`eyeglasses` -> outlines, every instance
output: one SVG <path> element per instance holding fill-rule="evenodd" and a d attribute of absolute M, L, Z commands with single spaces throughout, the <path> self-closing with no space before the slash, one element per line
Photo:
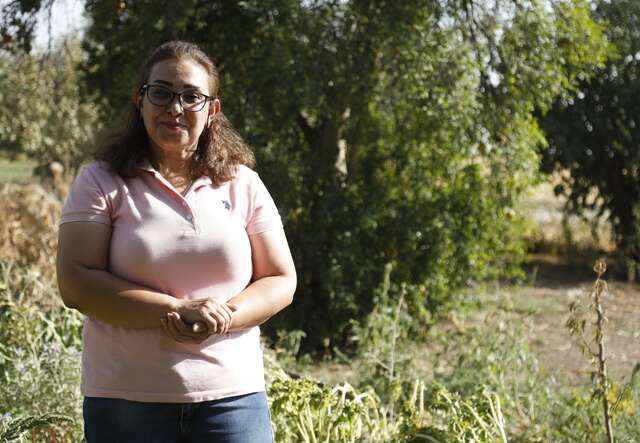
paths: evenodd
<path fill-rule="evenodd" d="M 215 100 L 217 97 L 211 97 L 195 91 L 185 91 L 178 93 L 166 87 L 158 85 L 153 85 L 145 84 L 140 90 L 140 94 L 143 95 L 146 93 L 148 98 L 151 103 L 157 106 L 167 106 L 171 104 L 176 96 L 178 96 L 179 102 L 184 111 L 197 112 L 202 110 L 207 102 Z"/>

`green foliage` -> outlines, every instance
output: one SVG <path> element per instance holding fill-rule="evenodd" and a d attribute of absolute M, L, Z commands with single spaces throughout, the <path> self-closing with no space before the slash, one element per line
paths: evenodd
<path fill-rule="evenodd" d="M 452 442 L 506 442 L 503 417 L 500 408 L 500 399 L 494 394 L 485 392 L 481 398 L 463 398 L 441 386 L 434 385 L 428 388 L 422 382 L 416 381 L 407 399 L 396 406 L 398 414 L 390 414 L 389 405 L 381 402 L 372 390 L 360 393 L 347 383 L 331 387 L 307 378 L 297 380 L 289 379 L 274 381 L 269 390 L 269 396 L 272 402 L 271 406 L 274 417 L 275 438 L 278 443 L 353 442 Z"/>
<path fill-rule="evenodd" d="M 33 437 L 37 435 L 48 441 L 58 441 L 62 437 L 65 441 L 82 439 L 82 430 L 80 419 L 81 400 L 79 391 L 80 375 L 80 333 L 82 325 L 81 317 L 77 312 L 58 307 L 43 308 L 21 301 L 20 294 L 14 292 L 11 280 L 1 281 L 2 295 L 0 302 L 0 411 L 8 415 L 3 418 L 1 431 L 8 440 L 10 436 L 19 436 L 29 431 Z"/>
<path fill-rule="evenodd" d="M 637 148 L 640 141 L 640 126 L 637 120 L 639 109 L 636 98 L 640 91 L 640 80 L 638 76 L 640 41 L 640 4 L 635 0 L 598 1 L 595 16 L 606 25 L 606 35 L 616 49 L 604 66 L 597 66 L 598 70 L 580 78 L 575 97 L 566 97 L 555 103 L 551 111 L 543 120 L 543 125 L 550 147 L 544 151 L 543 172 L 568 170 L 563 183 L 555 191 L 568 197 L 567 209 L 570 213 L 585 214 L 596 212 L 599 216 L 606 216 L 612 225 L 618 250 L 628 263 L 629 278 L 635 278 L 640 260 L 640 152 Z"/>
<path fill-rule="evenodd" d="M 71 420 L 67 417 L 49 414 L 37 416 L 33 416 L 14 418 L 0 417 L 0 442 L 17 441 L 29 441 L 25 439 L 27 433 L 45 429 L 50 432 L 43 435 L 53 439 L 57 439 L 55 432 L 51 428 L 51 426 L 58 423 L 70 422 Z"/>
<path fill-rule="evenodd" d="M 376 426 L 379 420 L 377 406 L 375 399 L 368 394 L 358 394 L 347 384 L 333 388 L 309 379 L 290 380 L 276 380 L 271 386 L 269 392 L 272 411 L 275 417 L 274 424 L 276 440 L 280 442 L 315 442 L 320 441 L 343 442 L 353 442 L 362 441 L 364 434 L 375 438 Z"/>
<path fill-rule="evenodd" d="M 420 289 L 405 284 L 393 285 L 391 279 L 392 268 L 390 264 L 385 267 L 383 284 L 376 292 L 373 311 L 360 322 L 354 321 L 351 340 L 356 349 L 355 355 L 361 363 L 355 366 L 355 376 L 359 386 L 368 386 L 374 389 L 385 403 L 393 404 L 405 399 L 401 397 L 404 390 L 408 389 L 407 382 L 417 379 L 417 372 L 414 363 L 415 342 L 425 337 L 426 330 L 425 325 L 418 321 L 419 315 L 411 316 L 409 312 L 416 312 L 421 307 L 423 294 Z M 394 292 L 400 292 L 396 297 Z"/>
<path fill-rule="evenodd" d="M 301 349 L 303 339 L 306 335 L 304 331 L 298 330 L 287 331 L 285 330 L 278 330 L 276 340 L 271 340 L 267 338 L 264 339 L 264 345 L 273 350 L 275 360 L 277 360 L 279 366 L 288 371 L 298 372 L 301 368 L 310 363 L 310 354 L 302 354 Z"/>
<path fill-rule="evenodd" d="M 49 54 L 30 54 L 22 51 L 0 52 L 0 149 L 10 156 L 26 155 L 37 162 L 36 171 L 40 175 L 49 173 L 50 162 L 57 161 L 73 172 L 89 154 L 88 144 L 93 143 L 101 127 L 95 96 L 86 92 L 77 68 L 82 58 L 82 53 L 77 42 L 69 40 Z"/>
<path fill-rule="evenodd" d="M 501 408 L 501 399 L 495 394 L 485 389 L 479 397 L 474 396 L 464 399 L 458 394 L 452 393 L 439 386 L 431 395 L 431 402 L 432 414 L 440 419 L 433 421 L 438 424 L 433 424 L 417 435 L 424 437 L 424 441 L 445 441 L 468 442 L 474 441 L 481 442 L 507 442 L 504 417 Z M 431 439 L 425 439 L 428 435 Z"/>

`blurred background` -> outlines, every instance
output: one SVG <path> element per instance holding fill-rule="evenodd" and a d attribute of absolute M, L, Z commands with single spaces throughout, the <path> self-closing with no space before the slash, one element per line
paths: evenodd
<path fill-rule="evenodd" d="M 640 2 L 636 0 L 259 0 L 235 1 L 166 0 L 0 0 L 0 303 L 0 438 L 72 441 L 82 438 L 77 387 L 82 318 L 61 306 L 55 281 L 56 220 L 72 179 L 102 138 L 118 128 L 132 96 L 137 72 L 152 49 L 174 38 L 196 42 L 214 59 L 221 74 L 221 102 L 226 115 L 255 150 L 258 170 L 280 209 L 300 278 L 294 304 L 263 326 L 277 441 L 602 441 L 605 432 L 597 398 L 611 396 L 615 428 L 622 441 L 640 441 L 636 372 L 640 314 L 637 280 L 640 269 L 640 76 Z M 567 330 L 568 302 L 582 302 L 587 316 L 597 257 L 608 262 L 607 346 L 610 383 L 603 393 L 593 381 L 592 353 L 581 351 L 580 343 L 593 341 L 592 321 L 587 321 L 582 341 Z"/>

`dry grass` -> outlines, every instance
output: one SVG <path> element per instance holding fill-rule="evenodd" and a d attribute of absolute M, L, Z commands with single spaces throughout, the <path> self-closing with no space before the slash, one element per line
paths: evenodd
<path fill-rule="evenodd" d="M 57 291 L 55 284 L 55 254 L 57 243 L 57 223 L 67 187 L 61 183 L 40 184 L 32 182 L 27 184 L 15 184 L 11 183 L 0 185 L 0 198 L 3 203 L 0 209 L 0 269 L 2 281 L 11 281 L 13 296 L 21 299 L 26 298 L 31 303 L 42 305 L 49 305 L 57 303 L 57 297 L 52 297 Z"/>

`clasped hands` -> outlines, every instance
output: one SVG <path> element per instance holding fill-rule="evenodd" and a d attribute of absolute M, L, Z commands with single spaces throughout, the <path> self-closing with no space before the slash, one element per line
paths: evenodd
<path fill-rule="evenodd" d="M 166 334 L 178 342 L 187 343 L 201 343 L 212 335 L 220 335 L 224 334 L 229 330 L 234 312 L 238 309 L 237 305 L 227 302 L 223 302 L 210 298 L 195 300 L 181 300 L 177 308 L 161 319 L 162 326 Z"/>

